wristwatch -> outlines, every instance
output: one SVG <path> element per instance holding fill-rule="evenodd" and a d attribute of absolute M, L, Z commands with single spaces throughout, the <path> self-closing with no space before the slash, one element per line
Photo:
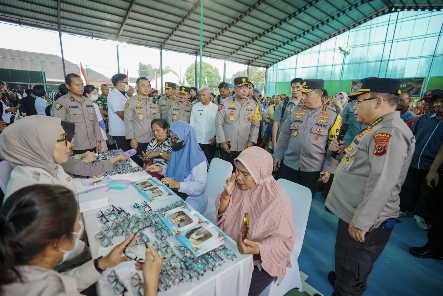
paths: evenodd
<path fill-rule="evenodd" d="M 105 270 L 103 269 L 101 269 L 98 264 L 98 261 L 104 257 L 102 256 L 101 256 L 97 258 L 93 261 L 95 269 L 100 273 L 101 273 Z"/>

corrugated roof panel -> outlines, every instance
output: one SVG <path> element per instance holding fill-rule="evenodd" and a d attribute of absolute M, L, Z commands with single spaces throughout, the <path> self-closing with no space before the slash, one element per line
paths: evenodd
<path fill-rule="evenodd" d="M 86 12 L 105 13 L 113 16 L 124 17 L 126 12 L 127 6 L 124 1 L 117 1 L 119 3 L 124 4 L 119 7 L 115 7 L 115 5 L 111 5 L 109 2 L 116 3 L 116 1 L 107 1 L 108 3 L 104 4 L 96 1 L 88 1 L 66 0 L 62 0 L 61 3 L 61 11 L 65 10 L 69 7 L 71 9 L 76 7 L 84 10 L 80 12 L 82 14 Z M 57 9 L 57 1 L 53 1 L 55 2 L 55 6 Z"/>

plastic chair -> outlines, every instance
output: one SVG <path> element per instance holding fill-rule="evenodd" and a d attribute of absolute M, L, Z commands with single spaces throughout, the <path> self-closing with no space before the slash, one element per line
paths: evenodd
<path fill-rule="evenodd" d="M 208 172 L 207 179 L 206 189 L 205 191 L 208 197 L 208 205 L 206 210 L 203 216 L 205 217 L 213 223 L 215 223 L 215 200 L 219 194 L 223 191 L 223 187 L 225 184 L 227 179 L 232 173 L 232 166 L 229 162 L 216 158 L 214 158 L 211 162 Z"/>
<path fill-rule="evenodd" d="M 11 173 L 14 168 L 14 165 L 9 162 L 4 160 L 0 162 L 0 187 L 4 194 L 5 192 L 6 194 L 6 188 L 10 178 Z"/>
<path fill-rule="evenodd" d="M 282 186 L 287 193 L 291 201 L 294 227 L 296 235 L 295 243 L 290 255 L 292 268 L 287 268 L 286 274 L 280 285 L 277 285 L 277 281 L 275 279 L 259 296 L 265 296 L 270 295 L 275 296 L 282 295 L 282 296 L 292 289 L 297 288 L 301 291 L 302 289 L 302 283 L 298 263 L 298 259 L 303 243 L 307 223 L 312 199 L 312 193 L 308 188 L 290 181 L 283 179 L 279 179 L 277 182 Z"/>

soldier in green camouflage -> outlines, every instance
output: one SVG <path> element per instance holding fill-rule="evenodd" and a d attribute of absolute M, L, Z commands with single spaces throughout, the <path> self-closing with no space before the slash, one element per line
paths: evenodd
<path fill-rule="evenodd" d="M 109 93 L 109 89 L 107 85 L 106 84 L 102 84 L 101 87 L 101 95 L 96 101 L 97 104 L 103 117 L 108 117 L 108 112 L 107 114 L 108 109 L 107 102 L 107 97 Z"/>

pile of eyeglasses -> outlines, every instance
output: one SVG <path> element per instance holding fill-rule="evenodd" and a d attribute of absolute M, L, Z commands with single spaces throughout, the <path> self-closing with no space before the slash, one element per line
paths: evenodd
<path fill-rule="evenodd" d="M 111 176 L 119 174 L 124 174 L 136 172 L 144 170 L 141 167 L 137 166 L 132 166 L 130 161 L 128 159 L 127 161 L 117 162 L 113 165 L 113 170 L 108 172 L 104 173 L 104 176 Z M 104 152 L 97 153 L 95 154 L 96 158 L 96 161 L 106 160 L 114 158 L 123 153 L 124 152 L 120 149 L 115 149 L 117 150 L 112 150 Z"/>
<path fill-rule="evenodd" d="M 96 159 L 97 161 L 102 160 L 106 160 L 111 159 L 120 155 L 121 154 L 123 154 L 123 151 L 120 149 L 114 149 L 116 150 L 111 150 L 104 152 L 95 153 Z"/>
<path fill-rule="evenodd" d="M 194 278 L 198 280 L 208 270 L 212 271 L 223 264 L 227 259 L 232 261 L 238 256 L 231 250 L 223 245 L 200 256 L 196 257 L 184 246 L 175 246 L 175 252 L 167 240 L 173 234 L 170 230 L 163 222 L 160 218 L 159 214 L 183 205 L 184 201 L 179 201 L 169 206 L 153 211 L 147 202 L 145 201 L 139 203 L 134 203 L 131 207 L 137 211 L 137 214 L 131 215 L 121 207 L 115 207 L 113 204 L 108 210 L 97 212 L 97 219 L 102 225 L 100 230 L 95 236 L 105 248 L 113 245 L 112 238 L 116 236 L 123 236 L 126 238 L 133 234 L 139 233 L 138 239 L 132 244 L 125 247 L 124 252 L 124 256 L 142 264 L 144 260 L 140 255 L 145 253 L 146 243 L 150 242 L 162 258 L 163 264 L 159 279 L 159 288 L 164 291 L 168 289 L 173 285 L 177 285 L 181 283 L 190 281 Z M 119 295 L 127 291 L 124 285 L 114 271 L 107 277 L 117 295 Z M 138 295 L 143 295 L 144 291 L 144 286 L 139 275 L 137 273 L 131 280 L 131 284 L 136 290 Z M 143 231 L 149 228 L 155 236 L 156 240 L 151 243 L 149 238 Z"/>
<path fill-rule="evenodd" d="M 110 274 L 108 276 L 108 280 L 112 287 L 114 291 L 117 295 L 121 295 L 128 291 L 124 284 L 120 279 L 116 273 L 115 270 L 112 270 Z"/>

